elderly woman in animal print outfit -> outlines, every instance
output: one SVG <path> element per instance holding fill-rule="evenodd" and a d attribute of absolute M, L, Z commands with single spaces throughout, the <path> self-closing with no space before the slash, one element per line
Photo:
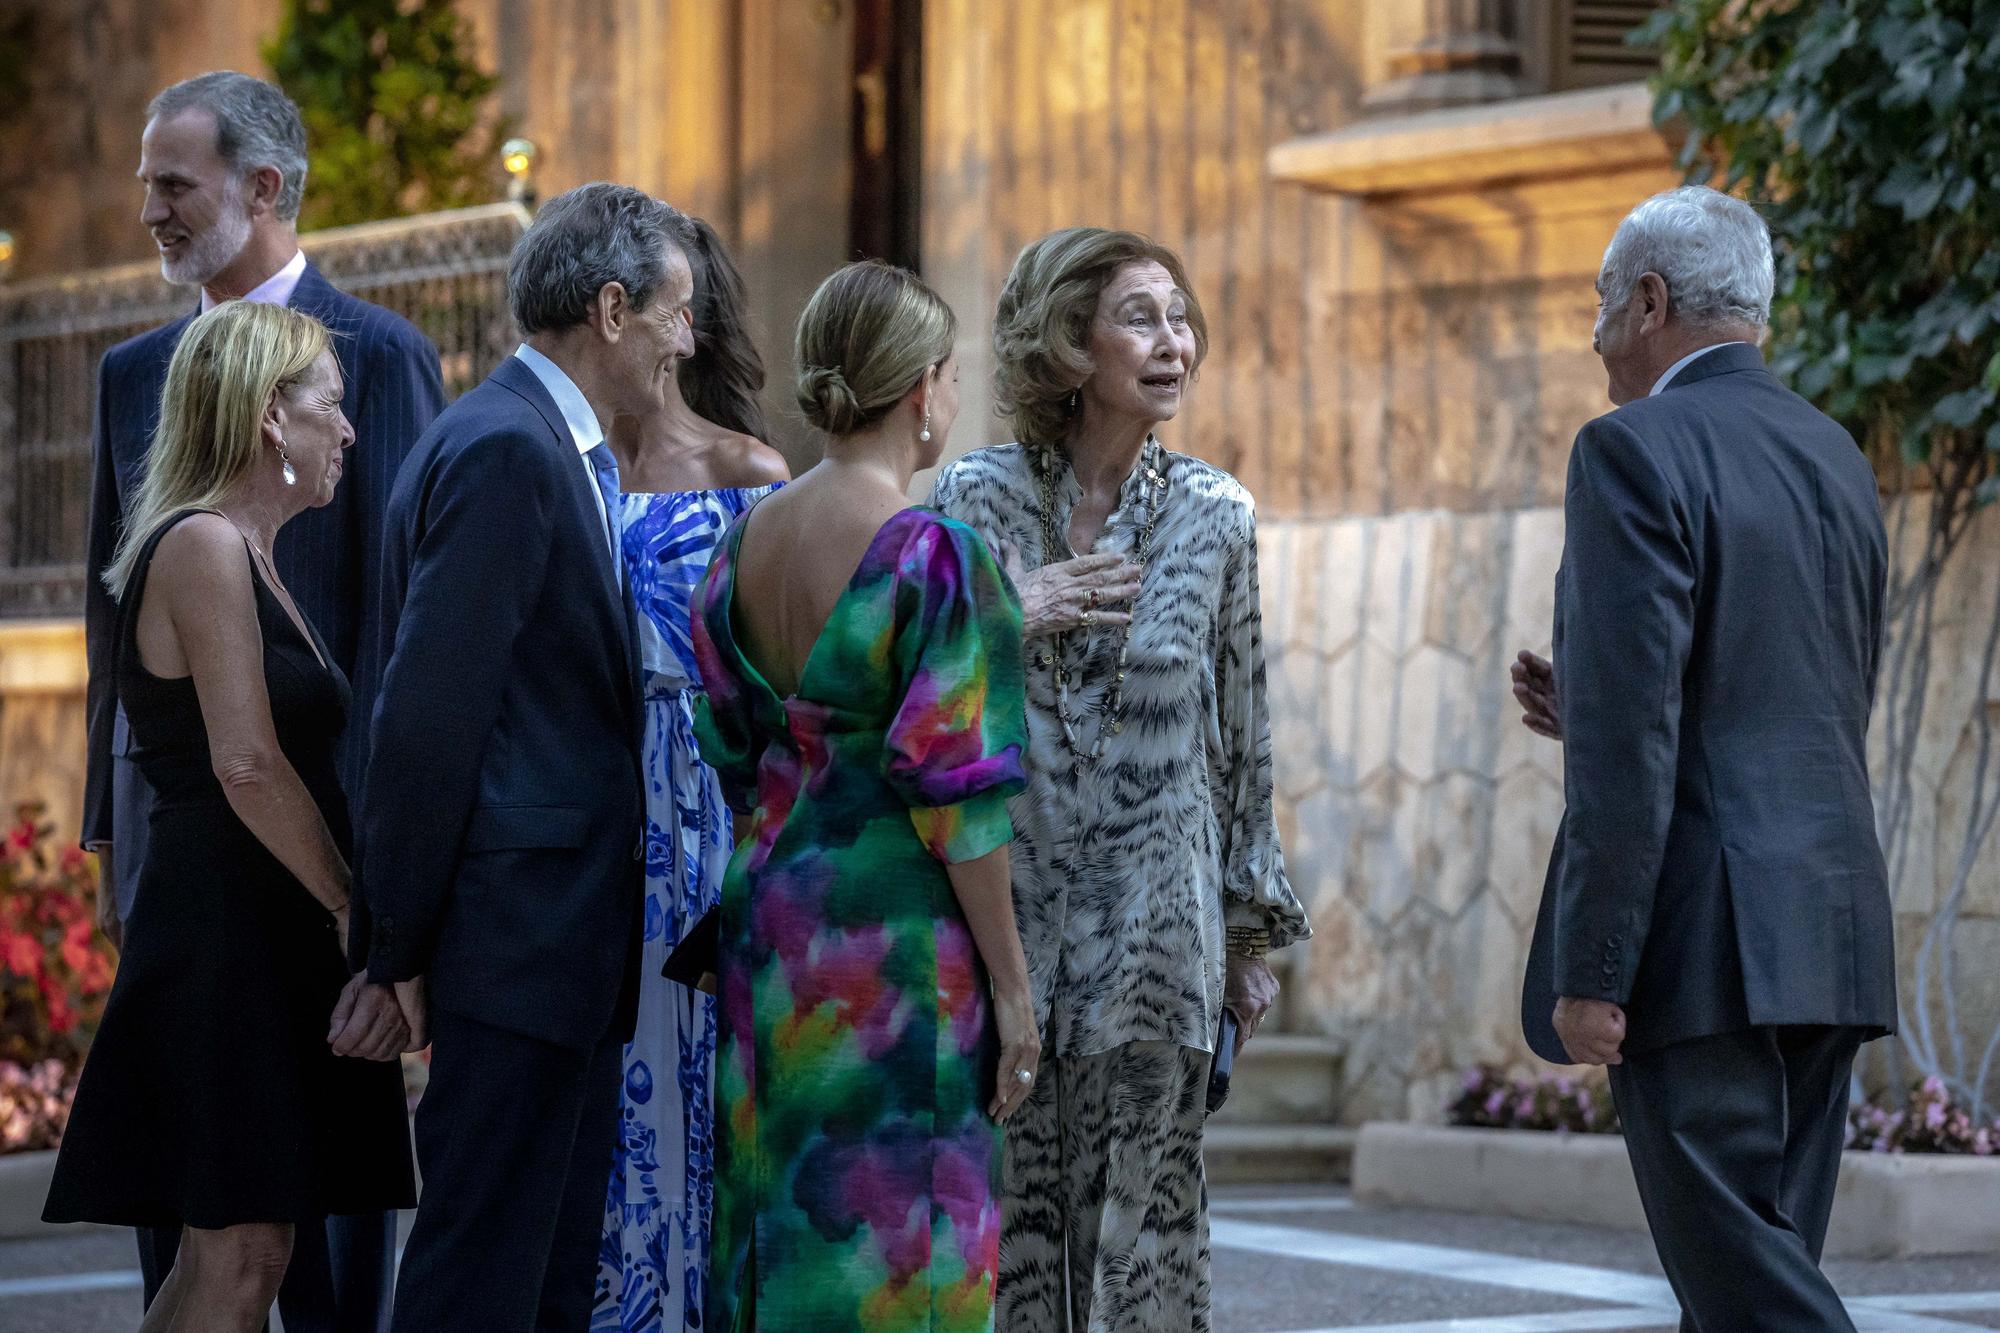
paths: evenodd
<path fill-rule="evenodd" d="M 997 397 L 1020 442 L 969 453 L 937 478 L 932 503 L 979 532 L 1008 559 L 1023 598 L 1027 653 L 1028 789 L 1012 801 L 1014 902 L 1043 1033 L 1043 1062 L 1032 1096 L 1006 1132 L 998 1328 L 1003 1333 L 1178 1333 L 1209 1328 L 1208 1233 L 1201 1148 L 1208 1076 L 1224 1008 L 1238 1017 L 1238 1045 L 1255 1032 L 1278 989 L 1264 956 L 1311 933 L 1285 873 L 1274 821 L 1252 497 L 1222 469 L 1162 447 L 1153 430 L 1174 418 L 1207 346 L 1205 320 L 1174 253 L 1132 233 L 1077 227 L 1046 236 L 1022 251 L 1000 297 L 995 330 Z"/>

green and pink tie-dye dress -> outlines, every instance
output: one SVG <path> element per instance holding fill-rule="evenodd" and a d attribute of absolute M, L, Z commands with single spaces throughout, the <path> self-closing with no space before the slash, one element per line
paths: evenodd
<path fill-rule="evenodd" d="M 998 1051 L 984 971 L 944 867 L 1000 848 L 1012 837 L 1005 801 L 1023 787 L 1023 668 L 1019 606 L 1012 587 L 974 531 L 931 510 L 911 508 L 890 519 L 874 537 L 802 668 L 798 693 L 782 699 L 743 655 L 730 617 L 741 520 L 722 542 L 695 601 L 694 645 L 707 696 L 697 724 L 702 756 L 717 769 L 732 806 L 755 814 L 751 834 L 737 849 L 722 887 L 716 1169 L 708 1329 L 963 1333 L 992 1328 L 998 1237 L 998 1128 L 986 1114 Z"/>

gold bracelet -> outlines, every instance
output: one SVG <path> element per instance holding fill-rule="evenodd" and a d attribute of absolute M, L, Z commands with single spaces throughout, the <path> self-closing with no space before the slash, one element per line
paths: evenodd
<path fill-rule="evenodd" d="M 1268 928 L 1248 927 L 1228 927 L 1226 933 L 1226 950 L 1230 955 L 1254 961 L 1265 959 L 1270 951 L 1270 937 Z"/>

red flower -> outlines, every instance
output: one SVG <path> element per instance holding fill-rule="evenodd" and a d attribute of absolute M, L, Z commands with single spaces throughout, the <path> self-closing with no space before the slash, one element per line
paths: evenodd
<path fill-rule="evenodd" d="M 72 972 L 81 974 L 87 970 L 93 956 L 94 926 L 89 920 L 75 920 L 65 930 L 61 949 L 63 960 Z"/>
<path fill-rule="evenodd" d="M 50 988 L 45 982 L 43 989 L 43 996 L 48 1016 L 48 1023 L 51 1031 L 58 1035 L 67 1035 L 77 1027 L 79 1016 L 77 1012 L 70 1004 L 67 996 L 59 989 Z"/>
<path fill-rule="evenodd" d="M 38 979 L 41 975 L 44 956 L 42 944 L 33 936 L 24 932 L 8 930 L 0 933 L 0 964 L 21 977 Z"/>

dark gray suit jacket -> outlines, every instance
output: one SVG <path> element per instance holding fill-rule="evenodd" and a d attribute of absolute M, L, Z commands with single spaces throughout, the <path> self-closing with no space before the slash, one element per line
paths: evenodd
<path fill-rule="evenodd" d="M 1767 373 L 1757 349 L 1736 343 L 1703 354 L 1663 391 L 1589 423 L 1576 439 L 1567 481 L 1565 550 L 1557 585 L 1555 664 L 1565 737 L 1567 811 L 1556 840 L 1524 985 L 1523 1022 L 1531 1047 L 1548 1060 L 1567 1059 L 1548 1019 L 1557 996 L 1604 999 L 1626 1007 L 1629 1051 L 1765 1024 L 1835 1024 L 1888 1033 L 1897 1021 L 1892 916 L 1870 791 L 1866 741 L 1883 630 L 1886 544 L 1874 474 L 1849 434 Z"/>
<path fill-rule="evenodd" d="M 438 353 L 420 331 L 396 313 L 338 291 L 309 262 L 288 304 L 329 326 L 344 380 L 343 410 L 356 431 L 341 483 L 331 504 L 303 513 L 286 525 L 275 546 L 276 566 L 304 616 L 318 631 L 353 687 L 353 703 L 340 757 L 341 779 L 351 802 L 359 795 L 367 756 L 367 717 L 386 652 L 378 594 L 382 517 L 400 463 L 443 405 Z M 111 876 L 121 919 L 127 914 L 144 847 L 150 792 L 128 755 L 129 739 L 116 698 L 111 662 L 116 606 L 98 576 L 109 563 L 124 529 L 125 504 L 138 485 L 159 415 L 167 365 L 195 314 L 191 314 L 113 347 L 101 363 L 94 419 L 94 473 L 87 550 L 85 609 L 88 669 L 88 756 L 82 842 L 114 842 Z"/>

